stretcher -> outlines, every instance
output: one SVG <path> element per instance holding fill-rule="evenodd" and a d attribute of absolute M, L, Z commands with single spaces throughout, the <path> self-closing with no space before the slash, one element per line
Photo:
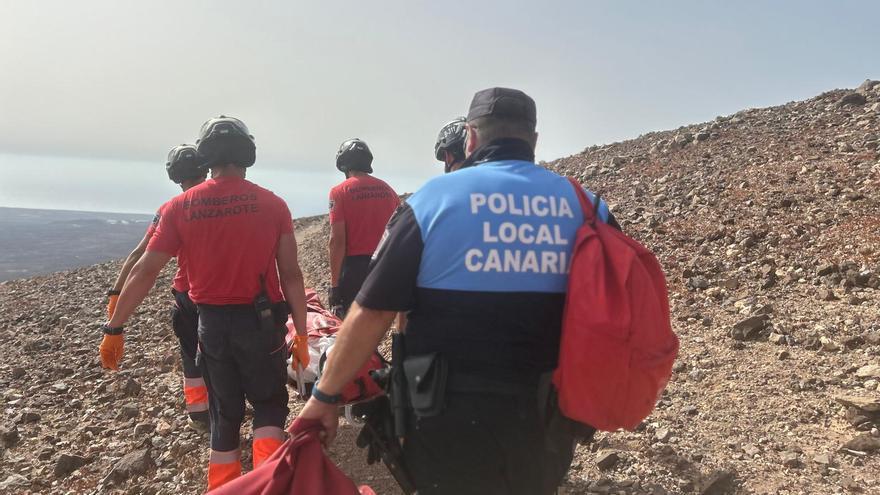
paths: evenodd
<path fill-rule="evenodd" d="M 324 307 L 314 290 L 306 289 L 306 303 L 307 309 L 306 326 L 309 348 L 309 364 L 305 368 L 295 369 L 289 357 L 287 370 L 289 381 L 297 390 L 302 399 L 307 399 L 311 394 L 311 389 L 320 377 L 325 362 L 336 340 L 336 335 L 343 322 Z M 378 353 L 374 353 L 352 381 L 341 392 L 343 399 L 340 405 L 351 405 L 383 395 L 384 391 L 371 374 L 387 368 L 388 364 Z M 295 329 L 292 317 L 287 320 L 287 340 L 288 346 L 292 345 Z"/>

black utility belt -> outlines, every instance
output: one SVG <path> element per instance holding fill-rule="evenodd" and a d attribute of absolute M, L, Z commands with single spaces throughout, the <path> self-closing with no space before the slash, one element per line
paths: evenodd
<path fill-rule="evenodd" d="M 199 303 L 196 305 L 200 310 L 203 308 L 210 310 L 232 312 L 256 312 L 255 304 L 234 304 L 218 305 Z M 284 323 L 287 321 L 287 317 L 290 313 L 290 305 L 285 301 L 274 303 L 270 303 L 270 308 L 278 322 Z"/>
<path fill-rule="evenodd" d="M 498 379 L 491 376 L 491 371 L 481 375 L 476 369 L 465 372 L 450 371 L 449 361 L 439 353 L 430 354 L 410 357 L 403 360 L 403 369 L 406 379 L 409 404 L 417 416 L 428 417 L 439 415 L 445 407 L 445 398 L 448 393 L 476 394 L 484 396 L 508 396 L 528 398 L 537 398 L 538 392 L 537 380 L 527 380 L 519 381 Z"/>
<path fill-rule="evenodd" d="M 197 305 L 200 309 L 205 308 L 203 309 L 222 311 L 230 312 L 249 311 L 255 310 L 253 304 L 227 304 L 221 305 L 198 303 Z"/>

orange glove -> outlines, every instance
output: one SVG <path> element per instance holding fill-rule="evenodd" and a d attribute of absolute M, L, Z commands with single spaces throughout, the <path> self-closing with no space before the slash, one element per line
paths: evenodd
<path fill-rule="evenodd" d="M 115 370 L 119 370 L 119 363 L 123 357 L 124 342 L 122 334 L 114 335 L 109 335 L 105 334 L 99 348 L 102 366 L 104 368 Z"/>
<path fill-rule="evenodd" d="M 108 320 L 112 318 L 116 308 L 119 297 L 119 294 L 111 294 L 107 297 L 109 297 L 107 306 Z"/>
<path fill-rule="evenodd" d="M 308 340 L 308 336 L 296 334 L 290 349 L 291 357 L 292 359 L 291 366 L 295 371 L 300 364 L 303 368 L 306 368 L 310 361 Z"/>

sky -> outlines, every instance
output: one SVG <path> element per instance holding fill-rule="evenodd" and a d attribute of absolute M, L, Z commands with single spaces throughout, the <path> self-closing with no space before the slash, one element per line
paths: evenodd
<path fill-rule="evenodd" d="M 326 212 L 328 188 L 344 178 L 335 169 L 335 153 L 342 140 L 357 136 L 367 141 L 373 152 L 375 173 L 401 192 L 410 192 L 443 169 L 433 156 L 434 141 L 441 125 L 466 111 L 474 91 L 493 86 L 515 87 L 530 94 L 538 104 L 538 159 L 550 160 L 579 152 L 587 146 L 623 140 L 649 131 L 674 128 L 742 110 L 808 98 L 833 88 L 854 87 L 867 78 L 880 79 L 880 1 L 552 1 L 427 1 L 415 0 L 302 2 L 298 1 L 155 0 L 146 2 L 116 0 L 38 1 L 0 0 L 0 206 L 131 212 L 150 212 L 179 191 L 163 172 L 167 152 L 173 145 L 193 141 L 203 121 L 223 113 L 243 119 L 257 140 L 257 162 L 248 177 L 284 197 L 296 217 Z"/>

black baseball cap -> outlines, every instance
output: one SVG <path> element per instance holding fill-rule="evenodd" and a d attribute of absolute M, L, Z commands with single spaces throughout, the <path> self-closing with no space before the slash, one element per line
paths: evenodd
<path fill-rule="evenodd" d="M 478 91 L 472 99 L 467 117 L 468 122 L 483 117 L 493 117 L 508 120 L 520 120 L 536 125 L 536 106 L 534 100 L 522 91 L 514 89 L 499 87 L 495 87 Z"/>

